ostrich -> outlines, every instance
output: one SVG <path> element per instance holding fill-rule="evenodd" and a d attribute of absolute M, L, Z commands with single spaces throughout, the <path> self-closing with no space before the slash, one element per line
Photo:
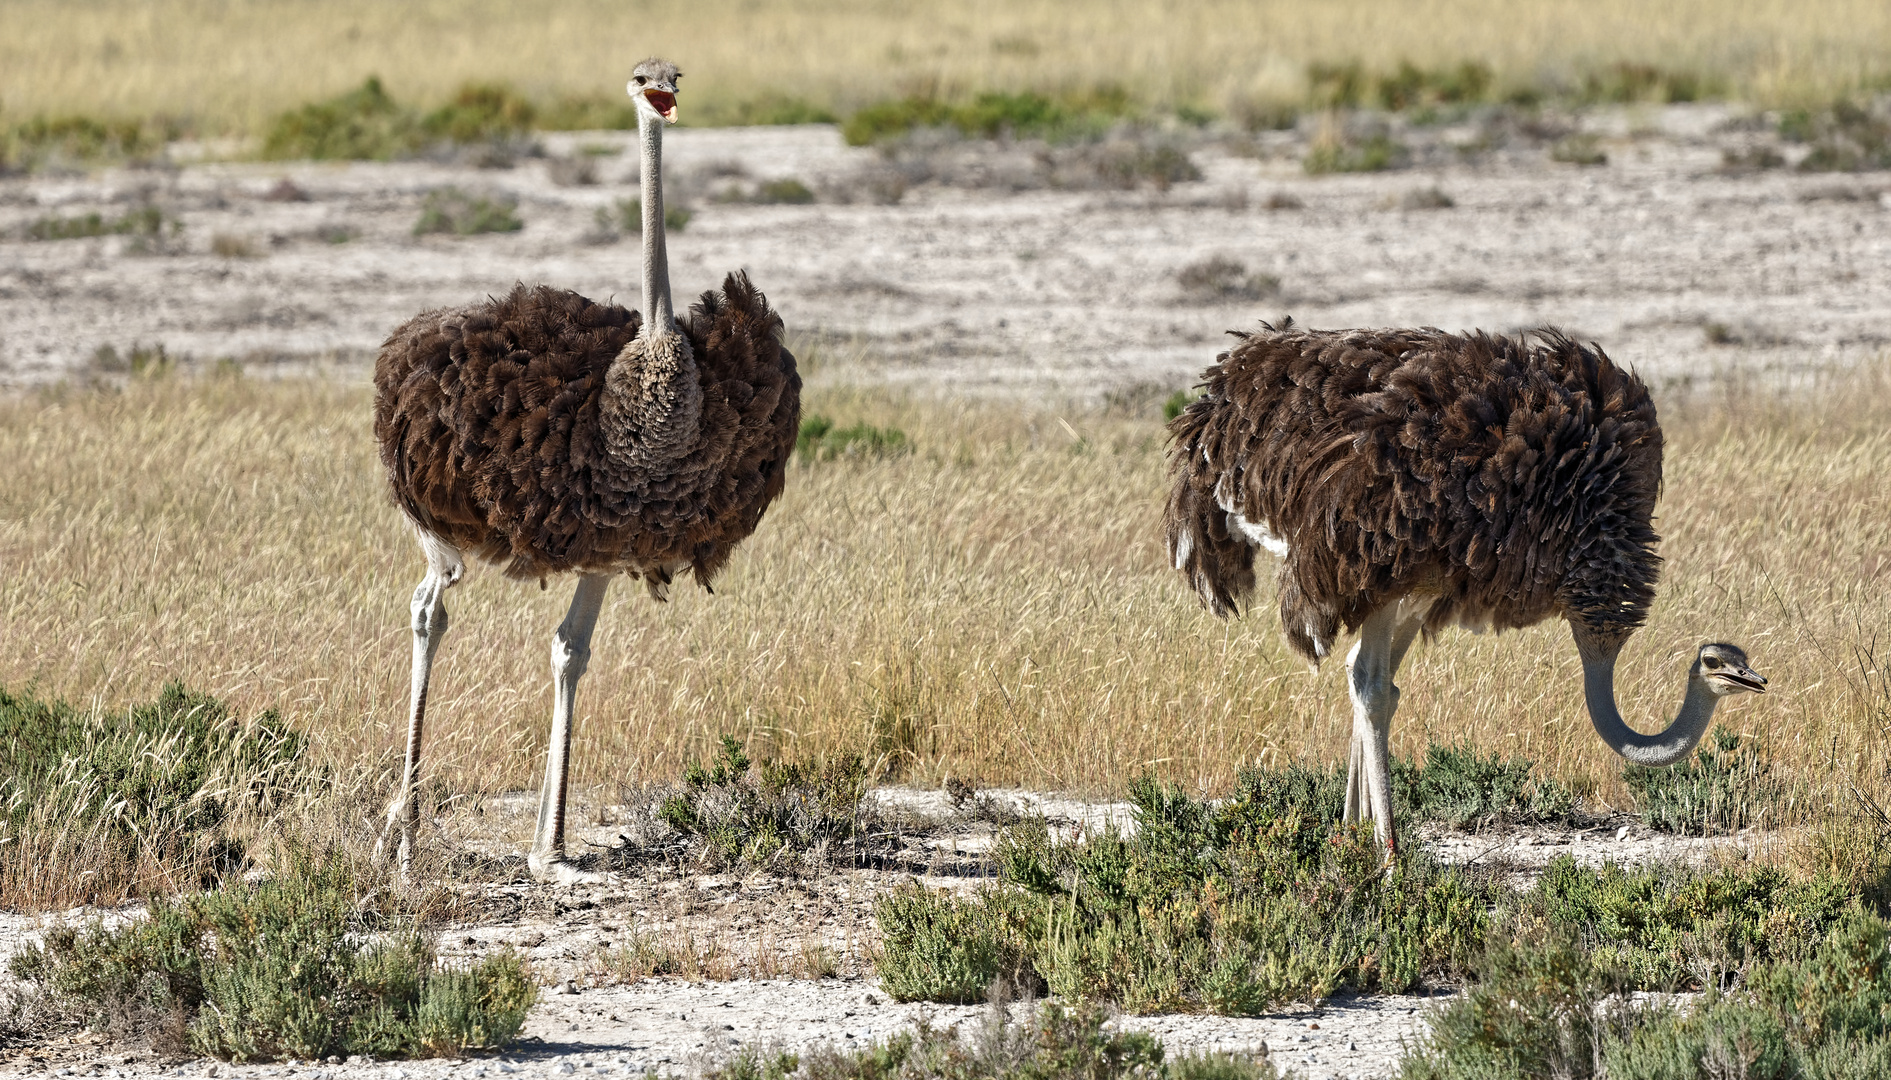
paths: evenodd
<path fill-rule="evenodd" d="M 1281 624 L 1292 651 L 1317 666 L 1343 630 L 1360 634 L 1347 659 L 1354 717 L 1344 819 L 1369 819 L 1388 856 L 1395 855 L 1387 738 L 1400 693 L 1392 680 L 1416 635 L 1454 623 L 1479 630 L 1521 628 L 1555 615 L 1568 620 L 1583 665 L 1585 701 L 1596 732 L 1609 747 L 1632 763 L 1659 767 L 1686 758 L 1706 730 L 1720 697 L 1767 687 L 1737 646 L 1715 642 L 1699 647 L 1678 719 L 1656 736 L 1628 728 L 1615 705 L 1613 667 L 1626 639 L 1644 622 L 1660 570 L 1651 518 L 1661 484 L 1663 438 L 1647 388 L 1600 351 L 1548 328 L 1527 339 L 1413 330 L 1307 331 L 1286 321 L 1240 338 L 1204 375 L 1205 394 L 1170 423 L 1172 490 L 1164 522 L 1170 560 L 1216 615 L 1235 614 L 1254 588 L 1256 547 L 1282 558 L 1277 578 Z"/>
<path fill-rule="evenodd" d="M 448 625 L 445 594 L 464 574 L 463 552 L 503 565 L 506 576 L 527 581 L 570 571 L 578 576 L 575 596 L 552 641 L 553 719 L 530 868 L 542 881 L 584 879 L 565 859 L 564 838 L 567 767 L 577 688 L 609 579 L 620 572 L 643 580 L 654 600 L 664 601 L 673 576 L 687 569 L 705 589 L 780 492 L 798 428 L 800 383 L 793 356 L 782 345 L 783 323 L 743 272 L 732 273 L 679 321 L 674 317 L 667 269 L 661 184 L 661 132 L 676 119 L 677 67 L 654 57 L 637 64 L 627 88 L 639 116 L 643 235 L 642 314 L 546 286 L 516 286 L 505 298 L 419 314 L 393 332 L 378 355 L 375 376 L 375 431 L 395 502 L 414 526 L 428 569 L 412 597 L 412 686 L 404 770 L 376 851 L 378 857 L 398 830 L 400 870 L 409 872 L 418 816 L 415 791 L 431 665 Z"/>

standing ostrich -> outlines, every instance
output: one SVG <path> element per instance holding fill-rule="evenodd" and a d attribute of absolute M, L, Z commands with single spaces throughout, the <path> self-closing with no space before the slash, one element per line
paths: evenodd
<path fill-rule="evenodd" d="M 552 640 L 555 709 L 530 867 L 540 879 L 567 881 L 581 877 L 565 859 L 564 839 L 567 768 L 576 685 L 590 658 L 589 643 L 610 578 L 619 572 L 643 579 L 655 600 L 665 600 L 672 576 L 688 568 L 705 589 L 780 492 L 798 427 L 800 382 L 793 357 L 782 345 L 782 322 L 743 273 L 729 274 L 720 292 L 706 292 L 681 324 L 674 318 L 667 269 L 661 184 L 661 128 L 675 121 L 678 69 L 665 59 L 639 62 L 627 87 L 639 116 L 643 234 L 643 315 L 547 286 L 517 286 L 505 298 L 418 315 L 393 332 L 376 360 L 375 431 L 395 500 L 414 527 L 429 569 L 412 597 L 412 692 L 405 766 L 376 854 L 398 829 L 400 868 L 409 870 L 418 812 L 415 789 L 431 664 L 448 625 L 444 595 L 464 574 L 463 551 L 503 565 L 506 576 L 527 581 L 569 571 L 579 575 L 572 606 Z"/>
<path fill-rule="evenodd" d="M 1317 666 L 1343 630 L 1360 632 L 1347 661 L 1355 714 L 1344 817 L 1371 819 L 1377 838 L 1394 854 L 1388 737 L 1400 693 L 1392 679 L 1417 633 L 1456 624 L 1479 630 L 1521 628 L 1555 615 L 1568 619 L 1583 666 L 1586 707 L 1602 741 L 1633 764 L 1660 767 L 1685 758 L 1703 735 L 1721 696 L 1766 689 L 1740 648 L 1719 642 L 1700 646 L 1677 720 L 1659 735 L 1642 735 L 1625 725 L 1614 700 L 1614 665 L 1624 642 L 1644 622 L 1660 570 L 1651 518 L 1661 485 L 1662 436 L 1646 386 L 1592 345 L 1586 347 L 1551 329 L 1537 332 L 1538 341 L 1422 330 L 1306 331 L 1287 322 L 1247 334 L 1204 375 L 1206 393 L 1170 424 L 1172 488 L 1164 519 L 1170 560 L 1217 615 L 1234 614 L 1255 587 L 1255 547 L 1282 557 L 1277 587 L 1282 628 L 1293 651 Z"/>

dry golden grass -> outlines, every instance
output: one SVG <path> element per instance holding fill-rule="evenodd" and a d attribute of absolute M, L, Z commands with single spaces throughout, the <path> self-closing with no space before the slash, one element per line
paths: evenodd
<path fill-rule="evenodd" d="M 285 0 L 11 0 L 0 7 L 0 100 L 11 113 L 167 114 L 199 120 L 210 130 L 253 130 L 273 112 L 351 88 L 373 72 L 401 99 L 437 103 L 462 82 L 504 80 L 536 95 L 619 93 L 630 64 L 652 51 L 672 56 L 691 74 L 689 112 L 699 119 L 733 103 L 775 93 L 841 109 L 914 89 L 1079 89 L 1118 84 L 1147 104 L 1223 107 L 1241 98 L 1299 100 L 1307 63 L 1356 61 L 1387 70 L 1403 59 L 1430 66 L 1477 60 L 1490 64 L 1504 85 L 1541 85 L 1625 62 L 1693 72 L 1736 94 L 1770 102 L 1804 102 L 1882 82 L 1891 70 L 1891 7 L 1878 0 L 1448 0 L 1396 4 L 1378 0 L 1199 0 L 1193 3 L 952 0 L 915 6 L 874 0 L 704 0 L 666 6 L 578 0 L 550 7 L 483 0 L 289 2 Z"/>
<path fill-rule="evenodd" d="M 899 400 L 830 388 L 810 394 L 809 411 L 905 428 L 918 450 L 901 458 L 794 465 L 787 491 L 711 596 L 685 586 L 663 607 L 632 584 L 613 587 L 580 695 L 575 782 L 671 776 L 729 732 L 763 755 L 868 750 L 920 783 L 955 775 L 988 784 L 1111 790 L 1145 766 L 1212 791 L 1254 759 L 1338 759 L 1352 722 L 1339 663 L 1312 675 L 1282 647 L 1269 598 L 1239 622 L 1208 617 L 1164 563 L 1156 524 L 1163 490 L 1162 431 L 1154 418 Z M 121 392 L 74 389 L 0 402 L 0 682 L 88 702 L 148 697 L 168 677 L 228 698 L 245 716 L 272 705 L 313 734 L 318 755 L 352 767 L 384 765 L 395 756 L 408 679 L 408 597 L 423 568 L 417 549 L 382 492 L 363 385 L 319 381 L 265 382 L 230 378 L 136 380 Z M 1672 714 L 1696 643 L 1711 636 L 1743 643 L 1777 690 L 1722 713 L 1800 780 L 1801 798 L 1842 800 L 1846 781 L 1881 784 L 1891 707 L 1881 668 L 1891 629 L 1883 585 L 1891 568 L 1891 364 L 1820 379 L 1783 404 L 1762 386 L 1662 394 L 1670 445 L 1661 520 L 1667 569 L 1650 625 L 1627 648 L 1621 689 L 1625 713 L 1645 726 Z M 535 787 L 550 711 L 549 638 L 569 599 L 568 581 L 542 592 L 477 566 L 448 599 L 454 622 L 436 669 L 428 741 L 429 769 L 456 789 Z M 1396 752 L 1456 738 L 1525 755 L 1623 806 L 1617 763 L 1588 729 L 1568 630 L 1559 624 L 1491 638 L 1451 631 L 1415 650 L 1393 739 Z"/>

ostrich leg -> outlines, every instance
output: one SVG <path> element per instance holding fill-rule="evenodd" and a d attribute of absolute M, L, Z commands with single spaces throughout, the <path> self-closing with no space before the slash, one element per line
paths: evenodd
<path fill-rule="evenodd" d="M 1421 627 L 1427 604 L 1403 600 L 1387 605 L 1368 617 L 1348 658 L 1349 694 L 1356 709 L 1343 820 L 1372 820 L 1376 839 L 1385 845 L 1389 856 L 1396 853 L 1396 838 L 1393 831 L 1389 747 L 1390 724 L 1400 696 L 1393 677 Z"/>
<path fill-rule="evenodd" d="M 564 835 L 569 753 L 577 683 L 587 667 L 591 652 L 589 646 L 610 575 L 588 574 L 580 578 L 569 612 L 554 636 L 551 653 L 555 688 L 554 714 L 535 838 L 528 860 L 533 873 L 542 880 L 569 882 L 595 877 L 578 873 L 565 859 Z"/>
<path fill-rule="evenodd" d="M 435 537 L 422 533 L 419 538 L 428 562 L 428 572 L 414 592 L 410 605 L 413 635 L 412 676 L 408 734 L 403 772 L 397 792 L 389 808 L 387 823 L 377 841 L 373 857 L 377 862 L 385 855 L 390 835 L 399 829 L 398 860 L 401 875 L 409 874 L 420 807 L 414 795 L 418 779 L 423 722 L 432 664 L 449 623 L 443 596 L 464 573 L 464 564 L 457 549 Z"/>

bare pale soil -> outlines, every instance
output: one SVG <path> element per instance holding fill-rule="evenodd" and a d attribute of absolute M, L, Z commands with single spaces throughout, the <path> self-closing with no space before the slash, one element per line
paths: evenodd
<path fill-rule="evenodd" d="M 1416 324 L 1506 330 L 1549 323 L 1601 341 L 1612 355 L 1662 382 L 1755 363 L 1794 365 L 1855 360 L 1883 347 L 1891 304 L 1890 182 L 1880 177 L 1723 171 L 1721 155 L 1773 139 L 1721 106 L 1599 112 L 1584 120 L 1610 161 L 1590 168 L 1550 161 L 1545 141 L 1512 134 L 1507 149 L 1457 152 L 1505 134 L 1472 124 L 1408 132 L 1422 167 L 1375 174 L 1310 177 L 1297 164 L 1314 132 L 1271 133 L 1251 148 L 1208 145 L 1193 152 L 1205 179 L 1161 191 L 1042 190 L 1039 147 L 945 146 L 910 174 L 949 181 L 912 184 L 895 206 L 872 201 L 889 167 L 873 150 L 846 148 L 831 127 L 677 130 L 666 141 L 673 202 L 688 202 L 696 216 L 669 240 L 674 282 L 683 295 L 714 286 L 728 270 L 747 268 L 798 334 L 821 333 L 850 343 L 817 377 L 875 378 L 955 392 L 1094 396 L 1135 384 L 1186 385 L 1224 343 L 1223 331 L 1285 313 L 1313 327 Z M 427 163 L 320 165 L 221 164 L 0 180 L 0 379 L 18 383 L 52 380 L 81 369 L 101 346 L 160 345 L 203 362 L 233 356 L 262 371 L 334 358 L 358 364 L 410 314 L 542 281 L 636 305 L 636 236 L 597 245 L 595 213 L 635 193 L 632 160 L 615 153 L 593 158 L 599 185 L 559 186 L 557 156 L 625 146 L 625 133 L 544 137 L 548 158 L 522 158 L 505 170 Z M 412 235 L 426 191 L 447 185 L 518 200 L 523 231 L 470 237 Z M 108 219 L 149 200 L 185 226 L 179 237 L 152 244 L 125 237 L 26 243 L 11 240 L 36 219 L 98 211 Z M 1217 254 L 1278 280 L 1278 296 L 1229 302 L 1189 298 L 1176 282 L 1180 269 Z M 718 203 L 715 196 L 781 176 L 799 179 L 826 198 L 809 206 Z M 265 194 L 287 176 L 309 199 L 274 203 Z M 1453 205 L 1426 207 L 1434 187 Z"/>

